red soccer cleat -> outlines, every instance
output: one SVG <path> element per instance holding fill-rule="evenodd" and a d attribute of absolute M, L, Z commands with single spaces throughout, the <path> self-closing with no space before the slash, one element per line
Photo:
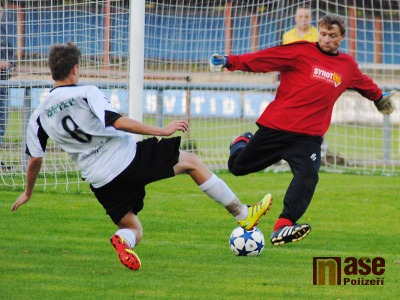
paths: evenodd
<path fill-rule="evenodd" d="M 124 240 L 121 236 L 115 234 L 111 237 L 110 241 L 116 251 L 120 261 L 124 266 L 132 270 L 139 270 L 141 266 L 141 262 L 138 256 L 132 249 Z"/>

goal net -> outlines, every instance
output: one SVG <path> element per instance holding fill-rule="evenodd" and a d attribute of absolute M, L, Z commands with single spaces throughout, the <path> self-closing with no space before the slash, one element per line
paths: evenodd
<path fill-rule="evenodd" d="M 11 50 L 3 58 L 3 49 L 1 60 L 7 60 L 12 63 L 13 72 L 11 77 L 1 81 L 1 91 L 6 91 L 7 95 L 6 107 L 0 112 L 0 125 L 5 127 L 5 133 L 0 136 L 0 187 L 21 187 L 25 185 L 25 175 L 28 158 L 25 153 L 26 145 L 26 128 L 31 113 L 43 100 L 54 85 L 47 62 L 50 45 L 65 43 L 70 41 L 78 45 L 82 53 L 82 59 L 80 65 L 80 84 L 92 84 L 101 88 L 115 107 L 123 112 L 127 111 L 128 70 L 129 58 L 129 13 L 128 4 L 123 1 L 41 1 L 5 1 L 1 23 L 2 35 L 2 48 L 4 39 Z M 49 140 L 46 150 L 46 154 L 37 186 L 44 188 L 79 189 L 82 182 L 79 171 L 68 155 L 61 150 L 55 143 Z"/>
<path fill-rule="evenodd" d="M 101 88 L 120 112 L 128 115 L 133 106 L 141 108 L 141 119 L 147 123 L 163 127 L 175 118 L 186 118 L 190 124 L 190 132 L 183 134 L 182 149 L 195 152 L 213 170 L 226 169 L 230 143 L 234 137 L 244 132 L 256 130 L 255 121 L 267 105 L 273 100 L 280 76 L 273 73 L 259 74 L 240 72 L 211 73 L 207 64 L 212 53 L 228 54 L 246 53 L 281 44 L 283 33 L 295 26 L 294 16 L 298 6 L 310 7 L 312 14 L 312 25 L 316 26 L 317 20 L 328 12 L 345 17 L 347 28 L 346 36 L 339 49 L 354 56 L 363 72 L 371 76 L 384 92 L 399 88 L 400 62 L 400 18 L 398 1 L 284 1 L 264 0 L 242 1 L 145 1 L 144 36 L 144 65 L 143 90 L 139 97 L 128 97 L 136 67 L 131 63 L 136 54 L 130 52 L 130 15 L 135 9 L 135 1 L 6 1 L 3 9 L 2 34 L 7 36 L 13 49 L 10 59 L 16 64 L 13 77 L 1 81 L 1 88 L 8 91 L 1 121 L 6 127 L 0 146 L 0 186 L 5 187 L 20 187 L 24 185 L 27 158 L 24 153 L 26 125 L 32 111 L 43 99 L 53 85 L 47 65 L 47 53 L 51 44 L 72 41 L 79 46 L 83 54 L 80 84 L 91 83 Z M 327 147 L 322 166 L 324 170 L 368 174 L 400 175 L 400 94 L 393 97 L 397 110 L 389 116 L 382 116 L 372 103 L 350 89 L 341 96 L 334 108 L 331 126 L 325 137 Z M 53 143 L 49 143 L 39 184 L 44 188 L 65 187 L 69 189 L 81 185 L 80 173 L 68 157 Z M 289 170 L 284 161 L 269 169 Z"/>

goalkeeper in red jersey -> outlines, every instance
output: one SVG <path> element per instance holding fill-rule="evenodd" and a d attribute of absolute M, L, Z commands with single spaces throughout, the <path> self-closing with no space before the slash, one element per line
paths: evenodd
<path fill-rule="evenodd" d="M 319 36 L 317 43 L 301 42 L 269 48 L 248 54 L 223 56 L 218 54 L 211 55 L 210 67 L 213 72 L 226 68 L 230 71 L 243 71 L 264 73 L 274 71 L 281 71 L 281 82 L 277 90 L 276 97 L 266 108 L 257 121 L 258 129 L 254 135 L 248 131 L 235 139 L 230 146 L 230 154 L 228 165 L 230 172 L 237 176 L 241 176 L 262 170 L 282 159 L 287 160 L 293 174 L 293 178 L 284 197 L 284 208 L 275 224 L 271 239 L 272 244 L 280 245 L 301 240 L 307 236 L 311 229 L 310 224 L 297 224 L 309 205 L 318 182 L 318 173 L 321 162 L 321 144 L 323 136 L 329 128 L 333 107 L 340 95 L 348 89 L 353 89 L 369 100 L 373 101 L 378 110 L 384 114 L 391 114 L 395 108 L 390 98 L 395 91 L 383 93 L 373 81 L 359 70 L 357 63 L 351 56 L 338 51 L 340 44 L 345 37 L 346 28 L 342 18 L 335 15 L 326 15 L 319 20 L 318 25 Z"/>

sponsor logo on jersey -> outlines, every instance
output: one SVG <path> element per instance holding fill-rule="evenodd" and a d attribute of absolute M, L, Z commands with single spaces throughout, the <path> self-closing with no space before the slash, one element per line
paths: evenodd
<path fill-rule="evenodd" d="M 342 76 L 339 74 L 335 72 L 324 69 L 320 67 L 315 66 L 312 68 L 312 72 L 311 77 L 315 79 L 319 80 L 332 84 L 336 87 L 337 87 L 341 84 L 342 80 Z"/>
<path fill-rule="evenodd" d="M 55 105 L 54 105 L 49 108 L 45 109 L 46 113 L 49 118 L 53 116 L 57 113 L 63 110 L 63 109 L 71 107 L 77 104 L 77 102 L 75 99 L 71 98 L 72 99 L 65 100 L 60 102 Z"/>

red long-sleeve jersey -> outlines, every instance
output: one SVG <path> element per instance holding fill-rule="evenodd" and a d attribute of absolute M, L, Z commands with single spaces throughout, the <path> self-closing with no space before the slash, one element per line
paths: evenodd
<path fill-rule="evenodd" d="M 304 42 L 298 42 L 290 44 L 274 47 L 248 54 L 228 56 L 228 70 L 233 71 L 238 70 L 263 73 L 273 71 L 281 71 L 281 81 L 277 91 L 275 100 L 268 105 L 257 121 L 258 124 L 274 129 L 303 134 L 322 136 L 326 133 L 330 125 L 333 107 L 340 95 L 348 89 L 353 89 L 370 100 L 375 101 L 381 98 L 382 92 L 373 81 L 359 70 L 357 62 L 349 55 L 339 52 L 335 54 L 328 54 L 319 49 L 318 43 Z"/>

